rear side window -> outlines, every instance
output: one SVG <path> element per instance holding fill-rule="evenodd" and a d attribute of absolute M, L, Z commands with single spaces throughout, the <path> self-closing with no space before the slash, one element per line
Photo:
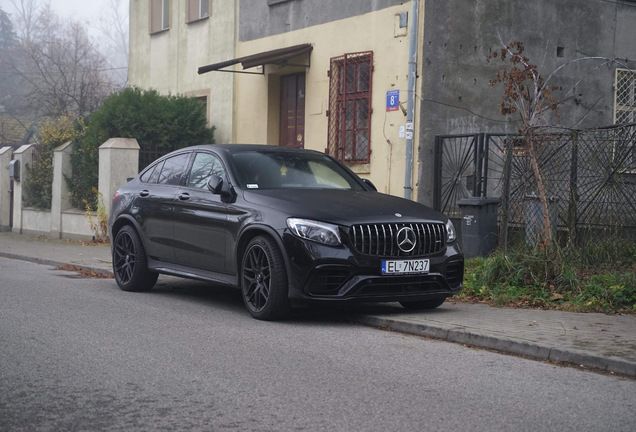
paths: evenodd
<path fill-rule="evenodd" d="M 185 169 L 191 153 L 185 153 L 166 159 L 157 180 L 157 184 L 176 185 L 180 185 L 184 176 Z"/>
<path fill-rule="evenodd" d="M 161 166 L 158 164 L 145 171 L 140 177 L 140 181 L 143 183 L 148 183 L 152 182 L 150 180 L 154 171 L 156 171 L 157 166 Z"/>

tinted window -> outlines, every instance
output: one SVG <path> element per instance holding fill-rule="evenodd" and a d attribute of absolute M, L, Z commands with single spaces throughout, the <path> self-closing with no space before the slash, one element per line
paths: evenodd
<path fill-rule="evenodd" d="M 150 181 L 150 179 L 157 166 L 156 164 L 154 167 L 152 167 L 144 172 L 140 177 L 140 181 L 143 183 L 149 183 Z"/>
<path fill-rule="evenodd" d="M 225 170 L 220 160 L 214 155 L 207 153 L 197 153 L 188 179 L 188 187 L 202 189 L 206 189 L 208 180 L 211 174 L 216 175 L 225 180 L 226 179 Z"/>
<path fill-rule="evenodd" d="M 275 189 L 298 188 L 326 188 L 363 190 L 362 186 L 346 171 L 329 157 L 310 153 L 244 151 L 232 155 L 237 171 L 238 177 L 242 187 L 248 189 Z"/>
<path fill-rule="evenodd" d="M 177 185 L 181 184 L 186 165 L 190 156 L 189 152 L 166 159 L 161 170 L 157 183 L 171 185 Z"/>

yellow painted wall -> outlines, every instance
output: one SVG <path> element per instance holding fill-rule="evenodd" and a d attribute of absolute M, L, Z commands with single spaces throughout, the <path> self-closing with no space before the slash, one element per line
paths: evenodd
<path fill-rule="evenodd" d="M 155 89 L 163 94 L 178 94 L 208 97 L 208 117 L 210 124 L 216 126 L 215 137 L 217 143 L 230 142 L 232 137 L 234 74 L 216 72 L 198 75 L 198 67 L 230 59 L 235 57 L 236 37 L 236 2 L 210 2 L 211 10 L 209 18 L 191 23 L 186 22 L 186 1 L 171 1 L 170 30 L 150 35 L 150 1 L 130 1 L 130 36 L 129 85 L 147 89 Z"/>
<path fill-rule="evenodd" d="M 329 79 L 327 75 L 331 58 L 354 52 L 373 51 L 374 69 L 372 78 L 371 155 L 370 164 L 349 166 L 355 171 L 374 182 L 379 191 L 400 196 L 404 195 L 405 139 L 399 137 L 399 128 L 407 123 L 405 115 L 401 110 L 386 112 L 386 91 L 400 90 L 400 101 L 406 110 L 409 39 L 407 29 L 399 29 L 398 15 L 411 10 L 411 2 L 402 5 L 355 17 L 252 41 L 239 43 L 237 56 L 242 56 L 303 43 L 312 43 L 311 65 L 308 69 L 265 65 L 265 75 L 237 75 L 235 98 L 236 117 L 234 127 L 233 142 L 278 145 L 279 76 L 297 72 L 306 71 L 305 126 L 305 148 L 324 151 L 327 146 L 328 120 L 326 113 L 329 103 Z M 292 62 L 306 62 L 306 56 L 301 56 Z M 417 143 L 417 131 L 413 142 Z"/>

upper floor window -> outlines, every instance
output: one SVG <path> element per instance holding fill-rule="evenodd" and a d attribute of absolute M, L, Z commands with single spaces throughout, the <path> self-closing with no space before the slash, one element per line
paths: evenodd
<path fill-rule="evenodd" d="M 151 0 L 151 33 L 154 33 L 169 29 L 170 25 L 170 0 Z"/>
<path fill-rule="evenodd" d="M 616 69 L 614 89 L 615 89 L 614 124 L 623 124 L 636 123 L 636 70 Z"/>
<path fill-rule="evenodd" d="M 353 163 L 369 163 L 370 155 L 371 95 L 371 82 L 373 66 L 373 53 L 369 51 L 358 53 L 348 54 L 338 57 L 332 58 L 329 74 L 330 79 L 329 100 L 328 144 L 329 154 L 344 162 Z"/>
<path fill-rule="evenodd" d="M 210 13 L 210 0 L 187 0 L 187 21 L 191 22 L 195 21 L 209 17 Z"/>

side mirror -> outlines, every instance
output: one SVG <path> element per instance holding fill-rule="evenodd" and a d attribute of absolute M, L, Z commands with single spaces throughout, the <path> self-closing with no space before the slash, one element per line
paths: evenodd
<path fill-rule="evenodd" d="M 219 176 L 212 174 L 208 180 L 207 185 L 208 188 L 213 194 L 221 196 L 223 202 L 228 202 L 232 201 L 235 195 L 234 190 L 229 182 L 226 182 Z"/>
<path fill-rule="evenodd" d="M 222 178 L 218 176 L 213 174 L 208 180 L 207 185 L 208 189 L 214 194 L 218 195 L 222 194 L 223 188 L 223 183 L 224 183 Z"/>
<path fill-rule="evenodd" d="M 372 190 L 377 192 L 377 188 L 375 186 L 370 180 L 366 179 L 362 179 L 363 183 L 369 188 Z"/>

